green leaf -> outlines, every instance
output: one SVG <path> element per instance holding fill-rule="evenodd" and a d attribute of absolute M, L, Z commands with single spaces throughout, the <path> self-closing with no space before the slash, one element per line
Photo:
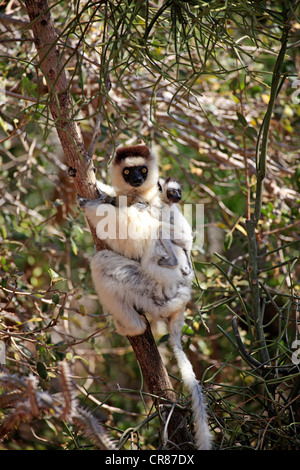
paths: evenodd
<path fill-rule="evenodd" d="M 4 289 L 7 285 L 8 281 L 8 277 L 3 276 L 1 281 L 2 285 L 3 288 L 4 286 Z"/>
<path fill-rule="evenodd" d="M 233 241 L 233 236 L 231 231 L 229 232 L 225 235 L 224 242 L 223 247 L 224 245 L 224 250 L 229 250 Z"/>
<path fill-rule="evenodd" d="M 6 239 L 7 237 L 7 233 L 4 225 L 1 226 L 1 231 L 3 239 Z"/>
<path fill-rule="evenodd" d="M 245 118 L 241 113 L 238 112 L 236 113 L 239 121 L 243 126 L 243 127 L 247 127 L 248 125 L 248 124 Z"/>
<path fill-rule="evenodd" d="M 78 253 L 78 251 L 77 246 L 74 240 L 72 239 L 74 238 L 70 238 L 72 250 L 76 257 Z"/>
<path fill-rule="evenodd" d="M 51 283 L 55 283 L 60 281 L 64 281 L 65 279 L 65 278 L 61 276 L 52 269 L 50 268 L 49 267 L 48 272 L 49 274 L 51 279 Z"/>
<path fill-rule="evenodd" d="M 167 334 L 163 335 L 158 341 L 159 346 L 160 344 L 167 343 L 169 340 L 169 334 Z"/>
<path fill-rule="evenodd" d="M 87 313 L 86 307 L 82 304 L 80 304 L 79 309 L 80 309 L 80 313 L 83 315 L 86 315 Z"/>
<path fill-rule="evenodd" d="M 42 362 L 37 362 L 37 371 L 39 375 L 42 379 L 46 379 L 48 375 L 46 368 Z"/>
<path fill-rule="evenodd" d="M 57 293 L 55 293 L 52 298 L 53 303 L 56 305 L 59 303 L 59 294 Z"/>
<path fill-rule="evenodd" d="M 230 83 L 229 85 L 230 89 L 234 92 L 239 88 L 239 82 L 237 78 L 235 77 Z"/>
<path fill-rule="evenodd" d="M 27 76 L 23 77 L 21 83 L 23 92 L 27 94 L 28 96 L 32 96 L 36 97 L 38 96 L 36 91 L 35 91 L 37 87 L 37 84 L 33 83 L 33 81 L 26 77 Z"/>
<path fill-rule="evenodd" d="M 255 141 L 257 138 L 257 133 L 256 129 L 250 126 L 249 125 L 245 131 L 245 133 L 250 140 Z"/>

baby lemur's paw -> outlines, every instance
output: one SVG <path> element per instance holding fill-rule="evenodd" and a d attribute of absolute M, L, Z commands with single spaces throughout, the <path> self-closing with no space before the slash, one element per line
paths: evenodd
<path fill-rule="evenodd" d="M 186 266 L 181 266 L 181 272 L 183 275 L 187 275 L 191 274 L 192 270 L 189 265 L 184 265 Z"/>

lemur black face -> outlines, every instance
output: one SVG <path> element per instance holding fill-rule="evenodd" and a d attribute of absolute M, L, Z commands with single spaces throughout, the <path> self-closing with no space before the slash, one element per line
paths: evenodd
<path fill-rule="evenodd" d="M 125 167 L 122 172 L 125 182 L 129 184 L 134 187 L 140 187 L 145 181 L 147 177 L 148 171 L 148 170 L 147 166 L 143 165 L 141 166 Z"/>
<path fill-rule="evenodd" d="M 168 200 L 175 203 L 180 201 L 181 200 L 181 196 L 182 192 L 181 189 L 168 189 L 167 192 L 167 196 Z"/>

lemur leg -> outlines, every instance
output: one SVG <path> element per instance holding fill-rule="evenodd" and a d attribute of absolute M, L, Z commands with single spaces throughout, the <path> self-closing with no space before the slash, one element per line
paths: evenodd
<path fill-rule="evenodd" d="M 143 271 L 141 264 L 109 250 L 103 250 L 95 255 L 91 263 L 91 268 L 94 285 L 103 308 L 113 315 L 116 327 L 120 334 L 133 336 L 143 333 L 146 327 L 144 318 L 137 312 L 141 311 L 146 313 L 151 318 L 156 318 L 167 317 L 173 312 L 183 308 L 190 297 L 190 289 L 185 283 L 176 285 L 176 283 L 170 281 L 170 276 L 167 271 L 164 279 L 160 278 L 159 280 L 152 278 Z"/>
<path fill-rule="evenodd" d="M 114 257 L 114 253 L 107 250 L 103 250 L 95 255 L 91 263 L 91 268 L 93 280 L 102 307 L 110 313 L 113 317 L 117 331 L 122 335 L 127 336 L 133 336 L 143 334 L 146 328 L 146 322 L 143 316 L 137 312 L 133 304 L 127 301 L 128 292 L 122 286 L 122 277 L 125 281 L 126 276 L 130 275 L 129 269 L 123 273 L 118 271 L 118 266 L 113 267 L 108 262 L 111 256 Z M 113 272 L 115 269 L 115 277 Z"/>

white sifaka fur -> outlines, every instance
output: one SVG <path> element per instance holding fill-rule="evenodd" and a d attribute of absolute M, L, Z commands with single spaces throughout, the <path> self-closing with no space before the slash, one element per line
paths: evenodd
<path fill-rule="evenodd" d="M 211 450 L 212 446 L 212 436 L 209 429 L 208 422 L 208 417 L 206 409 L 206 405 L 204 397 L 202 393 L 202 389 L 196 377 L 191 364 L 182 347 L 181 336 L 183 321 L 183 315 L 178 318 L 171 318 L 169 322 L 170 340 L 173 351 L 182 377 L 182 381 L 191 395 L 192 403 L 192 408 L 195 424 L 195 439 L 198 450 Z"/>
<path fill-rule="evenodd" d="M 143 333 L 147 327 L 142 312 L 155 321 L 162 317 L 169 322 L 170 340 L 183 381 L 192 397 L 192 407 L 195 420 L 195 436 L 198 449 L 209 450 L 212 446 L 212 437 L 209 431 L 206 407 L 200 385 L 196 378 L 191 364 L 182 348 L 181 335 L 186 305 L 191 296 L 191 284 L 194 276 L 190 260 L 190 252 L 192 245 L 192 230 L 178 207 L 166 197 L 166 187 L 163 180 L 160 180 L 162 191 L 160 196 L 157 188 L 158 174 L 156 161 L 145 145 L 128 148 L 121 148 L 112 161 L 109 169 L 113 188 L 99 184 L 98 189 L 116 197 L 113 202 L 101 199 L 93 201 L 79 199 L 79 202 L 91 224 L 96 228 L 100 218 L 97 212 L 100 207 L 102 216 L 104 208 L 111 209 L 113 204 L 119 226 L 129 222 L 134 225 L 137 238 L 133 240 L 112 239 L 106 238 L 107 245 L 113 250 L 102 250 L 95 255 L 91 262 L 92 278 L 103 309 L 112 314 L 118 333 L 127 336 L 135 336 Z M 149 174 L 145 183 L 140 188 L 133 188 L 121 178 L 123 166 L 133 166 L 147 164 Z M 166 222 L 159 216 L 171 208 L 173 210 L 174 224 Z M 163 226 L 171 235 L 171 243 L 165 245 L 159 234 Z M 118 197 L 128 195 L 131 205 L 124 207 L 118 205 Z M 168 261 L 170 245 L 175 258 L 175 264 L 160 264 L 162 258 Z M 173 230 L 176 225 L 181 227 L 181 239 L 175 239 Z M 169 188 L 173 183 L 178 188 L 179 184 L 168 181 Z M 106 235 L 97 232 L 99 237 Z M 154 232 L 157 236 L 153 239 Z"/>

